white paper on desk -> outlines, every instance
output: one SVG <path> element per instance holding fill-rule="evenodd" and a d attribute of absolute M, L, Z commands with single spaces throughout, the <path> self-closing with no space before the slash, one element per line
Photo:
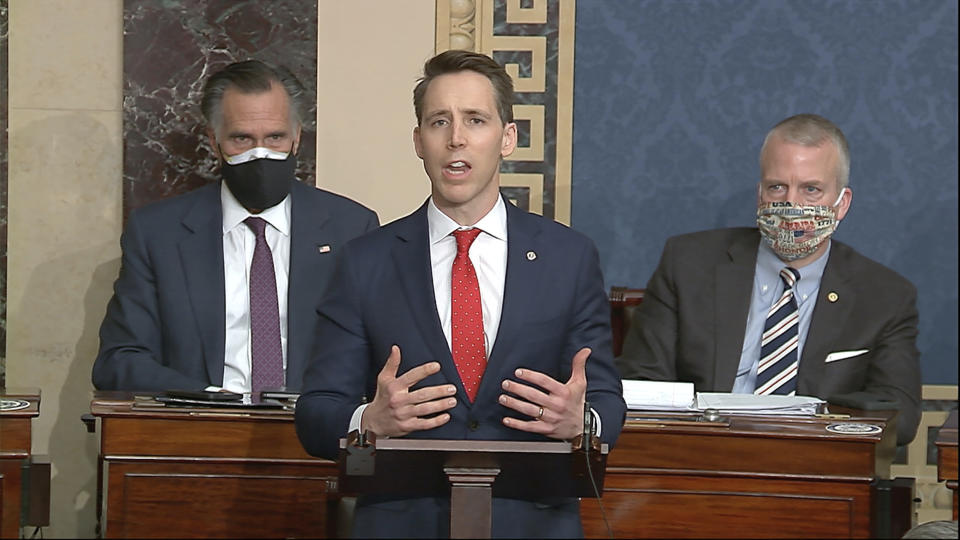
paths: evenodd
<path fill-rule="evenodd" d="M 700 410 L 711 408 L 716 409 L 722 412 L 776 415 L 814 415 L 825 402 L 819 398 L 806 396 L 766 395 L 699 392 L 696 398 L 696 407 Z"/>
<path fill-rule="evenodd" d="M 689 382 L 650 381 L 644 380 L 623 380 L 623 393 L 628 409 L 635 410 L 693 410 L 694 402 L 694 384 Z"/>

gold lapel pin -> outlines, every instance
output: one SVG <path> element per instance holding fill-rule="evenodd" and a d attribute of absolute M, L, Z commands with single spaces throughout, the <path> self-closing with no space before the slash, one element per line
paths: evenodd
<path fill-rule="evenodd" d="M 526 257 L 529 261 L 533 261 L 537 258 L 537 254 L 533 251 L 531 250 L 526 253 Z"/>
<path fill-rule="evenodd" d="M 838 301 L 839 297 L 839 295 L 835 292 L 832 291 L 828 293 L 827 298 L 829 302 L 834 303 Z"/>

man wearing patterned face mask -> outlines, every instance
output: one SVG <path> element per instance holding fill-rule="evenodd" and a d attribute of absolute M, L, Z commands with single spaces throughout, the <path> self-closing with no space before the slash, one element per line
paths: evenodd
<path fill-rule="evenodd" d="M 837 209 L 848 191 L 845 187 L 832 205 L 792 203 L 788 201 L 778 201 L 761 203 L 758 208 L 757 217 L 758 227 L 765 241 L 781 260 L 792 262 L 814 255 L 835 230 L 838 224 Z"/>
<path fill-rule="evenodd" d="M 761 180 L 758 186 L 757 228 L 720 229 L 669 238 L 659 265 L 648 285 L 644 301 L 636 312 L 617 364 L 624 378 L 694 382 L 697 391 L 809 395 L 840 402 L 887 403 L 885 407 L 898 409 L 898 445 L 912 441 L 920 419 L 920 374 L 916 342 L 918 318 L 915 287 L 903 277 L 830 237 L 851 207 L 852 191 L 849 187 L 850 154 L 842 131 L 825 117 L 802 113 L 779 122 L 767 135 L 760 153 Z"/>
<path fill-rule="evenodd" d="M 376 214 L 353 201 L 301 183 L 295 177 L 296 155 L 300 142 L 304 87 L 287 69 L 252 60 L 229 65 L 206 80 L 201 104 L 210 145 L 218 158 L 222 180 L 181 196 L 148 205 L 132 213 L 121 241 L 123 252 L 121 271 L 100 332 L 100 351 L 93 368 L 93 382 L 99 390 L 221 390 L 252 392 L 278 387 L 299 390 L 307 356 L 312 348 L 318 306 L 342 244 L 378 226 Z"/>

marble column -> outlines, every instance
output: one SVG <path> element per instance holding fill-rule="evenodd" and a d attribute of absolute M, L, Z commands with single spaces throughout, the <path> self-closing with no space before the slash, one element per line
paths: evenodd
<path fill-rule="evenodd" d="M 218 178 L 216 160 L 205 140 L 203 119 L 199 106 L 203 83 L 207 76 L 231 62 L 253 59 L 284 65 L 293 71 L 308 90 L 305 102 L 312 105 L 306 116 L 298 158 L 298 178 L 311 185 L 315 185 L 316 123 L 317 1 L 281 0 L 266 2 L 255 0 L 169 0 L 161 3 L 150 0 L 124 0 L 124 84 L 123 107 L 124 166 L 123 170 L 124 214 L 147 203 L 191 190 Z"/>

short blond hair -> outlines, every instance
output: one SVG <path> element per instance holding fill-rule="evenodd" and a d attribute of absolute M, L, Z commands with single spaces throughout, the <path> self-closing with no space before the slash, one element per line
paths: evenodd
<path fill-rule="evenodd" d="M 849 186 L 850 158 L 849 149 L 846 138 L 840 128 L 824 117 L 814 114 L 799 114 L 787 118 L 776 124 L 766 135 L 760 154 L 761 168 L 764 154 L 769 141 L 775 136 L 779 137 L 786 141 L 808 147 L 820 146 L 825 141 L 829 140 L 834 144 L 838 152 L 838 163 L 837 178 L 839 191 Z"/>

